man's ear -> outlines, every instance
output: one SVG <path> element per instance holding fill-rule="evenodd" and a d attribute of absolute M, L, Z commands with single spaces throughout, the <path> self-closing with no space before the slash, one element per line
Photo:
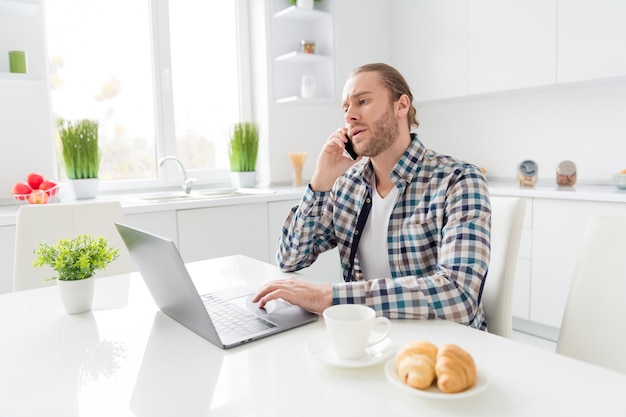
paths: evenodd
<path fill-rule="evenodd" d="M 408 95 L 404 94 L 402 94 L 398 100 L 395 103 L 396 116 L 398 117 L 402 117 L 407 115 L 411 104 Z"/>

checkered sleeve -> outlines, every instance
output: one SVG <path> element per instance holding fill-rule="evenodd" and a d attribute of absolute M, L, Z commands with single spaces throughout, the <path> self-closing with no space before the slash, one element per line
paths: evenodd
<path fill-rule="evenodd" d="M 276 257 L 278 265 L 283 272 L 297 271 L 310 265 L 316 260 L 319 254 L 336 246 L 332 226 L 332 209 L 330 192 L 316 192 L 307 187 L 298 206 L 293 207 L 285 220 L 278 246 Z"/>

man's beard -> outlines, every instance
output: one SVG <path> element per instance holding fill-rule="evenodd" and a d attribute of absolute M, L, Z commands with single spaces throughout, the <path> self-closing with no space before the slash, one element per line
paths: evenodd
<path fill-rule="evenodd" d="M 393 108 L 391 103 L 386 112 L 375 122 L 370 132 L 370 139 L 365 148 L 358 151 L 358 153 L 365 156 L 374 157 L 391 147 L 397 140 L 399 131 Z"/>

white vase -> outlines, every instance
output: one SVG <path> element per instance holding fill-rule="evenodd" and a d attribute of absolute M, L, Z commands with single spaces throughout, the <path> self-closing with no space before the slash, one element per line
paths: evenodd
<path fill-rule="evenodd" d="M 88 279 L 67 281 L 57 279 L 57 284 L 63 305 L 68 314 L 77 314 L 86 312 L 91 310 L 93 299 L 95 282 L 94 282 L 95 278 L 92 277 Z"/>
<path fill-rule="evenodd" d="M 253 187 L 256 183 L 256 171 L 249 171 L 247 172 L 230 172 L 231 180 L 232 184 L 234 188 L 248 188 Z"/>
<path fill-rule="evenodd" d="M 94 198 L 97 196 L 99 185 L 99 178 L 88 178 L 86 179 L 75 179 L 71 181 L 76 199 L 89 199 Z"/>
<path fill-rule="evenodd" d="M 298 8 L 307 9 L 313 9 L 314 7 L 314 0 L 297 0 L 296 4 Z"/>

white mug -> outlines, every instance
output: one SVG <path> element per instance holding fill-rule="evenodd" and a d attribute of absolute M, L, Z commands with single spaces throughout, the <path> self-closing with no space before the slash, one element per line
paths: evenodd
<path fill-rule="evenodd" d="M 356 304 L 338 304 L 330 307 L 324 310 L 323 315 L 330 342 L 336 357 L 342 359 L 353 360 L 361 358 L 365 355 L 367 348 L 371 347 L 381 342 L 387 338 L 391 330 L 391 321 L 385 317 L 376 317 L 376 311 L 368 306 Z M 375 340 L 371 341 L 370 338 L 372 331 L 377 325 L 384 325 L 385 329 L 382 335 Z"/>

